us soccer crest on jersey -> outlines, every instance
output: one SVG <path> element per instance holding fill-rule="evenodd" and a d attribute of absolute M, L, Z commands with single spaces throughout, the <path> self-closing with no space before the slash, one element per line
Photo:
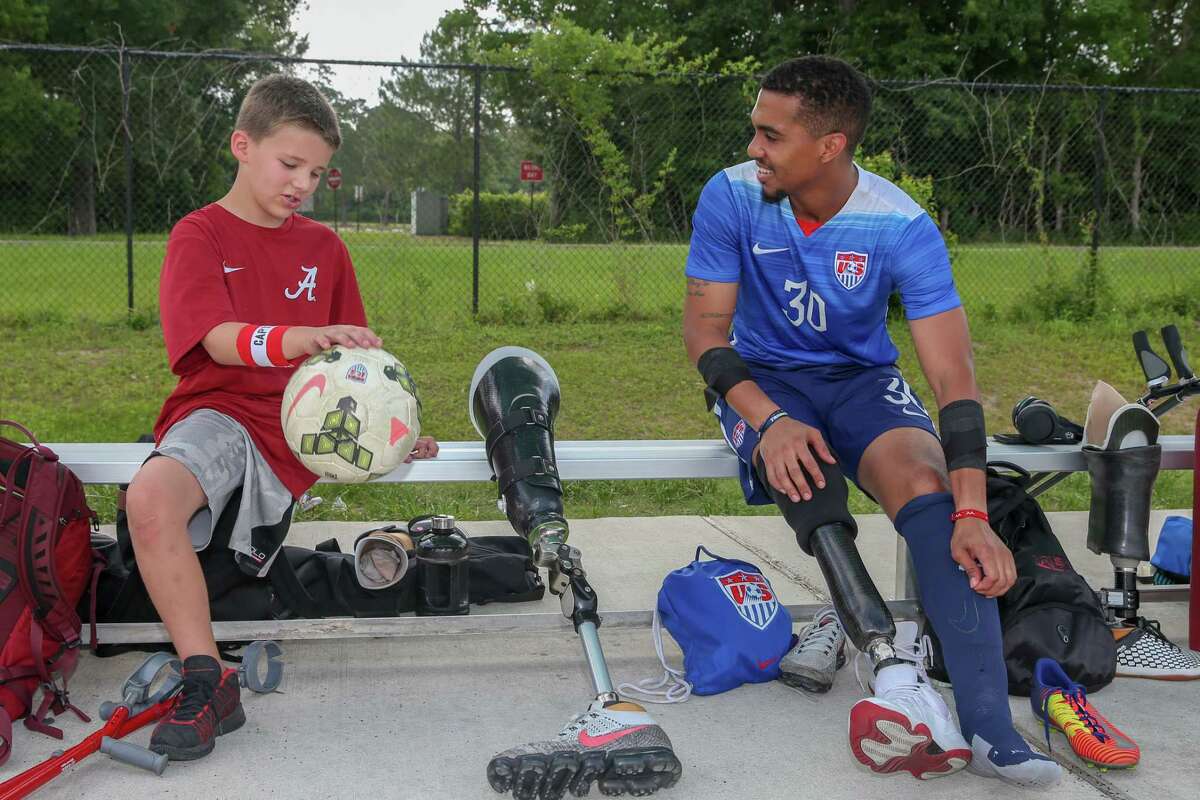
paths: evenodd
<path fill-rule="evenodd" d="M 742 618 L 759 630 L 765 630 L 779 610 L 779 604 L 765 576 L 759 573 L 738 569 L 715 578 L 725 595 Z"/>
<path fill-rule="evenodd" d="M 852 290 L 862 283 L 867 274 L 868 254 L 851 251 L 837 251 L 835 255 L 834 271 L 839 283 L 848 290 Z"/>

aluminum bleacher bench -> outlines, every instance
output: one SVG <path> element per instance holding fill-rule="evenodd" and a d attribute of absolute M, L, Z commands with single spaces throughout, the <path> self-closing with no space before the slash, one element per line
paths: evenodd
<path fill-rule="evenodd" d="M 555 451 L 562 480 L 592 480 L 731 478 L 738 475 L 737 458 L 722 440 L 586 441 L 556 441 Z M 565 627 L 571 623 L 556 613 L 491 613 L 458 617 L 334 618 L 330 619 L 215 623 L 215 631 L 219 640 L 326 638 L 525 631 Z M 49 445 L 85 484 L 126 484 L 151 451 L 150 444 L 100 443 L 61 443 Z M 376 483 L 489 481 L 492 476 L 481 442 L 442 442 L 438 458 L 405 464 Z M 988 461 L 1007 461 L 1040 476 L 1039 489 L 1047 488 L 1067 473 L 1087 470 L 1079 446 L 1030 446 L 989 443 Z M 110 643 L 166 641 L 165 630 L 159 624 L 123 623 L 100 626 L 101 641 Z M 898 617 L 915 613 L 915 594 L 902 537 L 897 537 L 896 601 L 889 601 Z M 1164 470 L 1189 470 L 1194 468 L 1193 436 L 1162 436 Z M 604 624 L 610 627 L 649 627 L 651 611 L 605 611 Z M 1173 586 L 1170 591 L 1145 592 L 1143 599 L 1186 599 L 1186 594 Z M 816 610 L 816 606 L 787 606 L 795 618 L 803 618 Z"/>

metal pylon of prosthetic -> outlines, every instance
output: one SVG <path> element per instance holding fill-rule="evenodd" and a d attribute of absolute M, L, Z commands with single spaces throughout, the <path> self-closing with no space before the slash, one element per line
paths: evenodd
<path fill-rule="evenodd" d="M 598 633 L 601 620 L 598 610 L 598 595 L 587 579 L 579 549 L 562 541 L 558 536 L 544 536 L 534 546 L 534 563 L 547 567 L 549 574 L 548 587 L 551 593 L 559 597 L 562 615 L 571 621 L 581 641 L 597 700 L 605 704 L 616 702 L 619 698 L 613 687 Z"/>

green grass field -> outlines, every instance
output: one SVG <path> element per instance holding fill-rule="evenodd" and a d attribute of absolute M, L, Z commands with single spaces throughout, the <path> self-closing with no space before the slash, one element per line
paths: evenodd
<path fill-rule="evenodd" d="M 563 383 L 563 408 L 557 432 L 560 439 L 715 438 L 718 432 L 703 408 L 700 379 L 683 354 L 679 323 L 684 245 L 571 246 L 518 243 L 485 244 L 481 249 L 480 318 L 471 319 L 470 241 L 416 242 L 403 233 L 346 233 L 371 320 L 389 348 L 407 362 L 423 393 L 425 430 L 443 440 L 475 439 L 466 416 L 466 389 L 475 363 L 493 347 L 510 344 L 532 347 L 549 359 Z M 58 239 L 0 240 L 0 316 L 6 335 L 0 345 L 0 416 L 21 420 L 47 441 L 131 441 L 149 429 L 172 384 L 154 314 L 163 237 L 142 237 L 135 243 L 135 315 L 132 326 L 125 313 L 125 244 L 116 237 L 80 242 Z M 956 261 L 956 278 L 971 315 L 977 369 L 991 431 L 1009 430 L 1011 405 L 1028 393 L 1048 399 L 1066 416 L 1082 421 L 1093 382 L 1104 378 L 1131 399 L 1139 393 L 1141 376 L 1129 344 L 1130 331 L 1175 322 L 1198 350 L 1196 315 L 1173 317 L 1146 301 L 1156 294 L 1183 290 L 1200 259 L 1200 250 L 1107 249 L 1101 255 L 1118 299 L 1112 311 L 1085 325 L 1055 320 L 1020 324 L 1006 316 L 1031 281 L 1053 269 L 1069 275 L 1084 256 L 1079 248 L 996 247 L 963 247 Z M 734 481 L 578 482 L 567 486 L 567 512 L 573 516 L 774 513 L 771 509 L 747 509 Z M 492 487 L 479 484 L 428 484 L 407 486 L 321 486 L 316 493 L 345 503 L 345 511 L 326 501 L 308 519 L 399 519 L 434 509 L 469 519 L 499 519 Z M 1156 490 L 1158 507 L 1191 506 L 1191 473 L 1163 473 Z M 1044 497 L 1046 509 L 1086 508 L 1087 476 L 1077 474 Z M 891 324 L 905 372 L 924 399 L 932 399 L 916 365 L 904 323 Z M 1192 432 L 1195 400 L 1164 419 L 1165 433 Z M 90 488 L 96 509 L 109 520 L 113 513 L 111 489 Z M 871 502 L 855 494 L 855 511 L 875 511 Z"/>
<path fill-rule="evenodd" d="M 598 320 L 672 316 L 679 307 L 686 244 L 551 245 L 538 242 L 483 242 L 479 258 L 479 307 L 483 320 L 577 319 Z M 120 320 L 126 316 L 128 291 L 126 246 L 123 237 L 108 235 L 83 241 L 52 237 L 0 238 L 0 320 L 21 321 L 48 314 L 54 319 Z M 460 314 L 471 309 L 473 286 L 472 242 L 451 237 L 415 238 L 403 232 L 344 232 L 372 320 L 379 325 L 402 324 L 415 315 Z M 1050 277 L 1068 284 L 1086 255 L 1085 248 L 995 244 L 959 246 L 955 254 L 955 277 L 969 312 L 1003 316 L 1027 302 L 1030 288 Z M 1123 310 L 1135 305 L 1160 305 L 1194 288 L 1200 296 L 1200 248 L 1150 248 L 1114 247 L 1101 249 L 1101 266 L 1114 290 L 1113 305 Z M 165 235 L 136 236 L 133 248 L 134 312 L 143 315 L 156 314 L 158 276 L 165 248 Z"/>

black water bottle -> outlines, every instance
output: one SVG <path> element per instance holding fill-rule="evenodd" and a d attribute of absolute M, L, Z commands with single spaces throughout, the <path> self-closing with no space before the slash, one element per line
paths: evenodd
<path fill-rule="evenodd" d="M 437 615 L 464 615 L 469 613 L 468 578 L 468 563 L 469 543 L 467 538 L 456 526 L 454 517 L 447 515 L 434 515 L 430 521 L 430 529 L 416 542 L 416 557 L 422 565 L 417 604 L 417 614 L 422 616 Z"/>

